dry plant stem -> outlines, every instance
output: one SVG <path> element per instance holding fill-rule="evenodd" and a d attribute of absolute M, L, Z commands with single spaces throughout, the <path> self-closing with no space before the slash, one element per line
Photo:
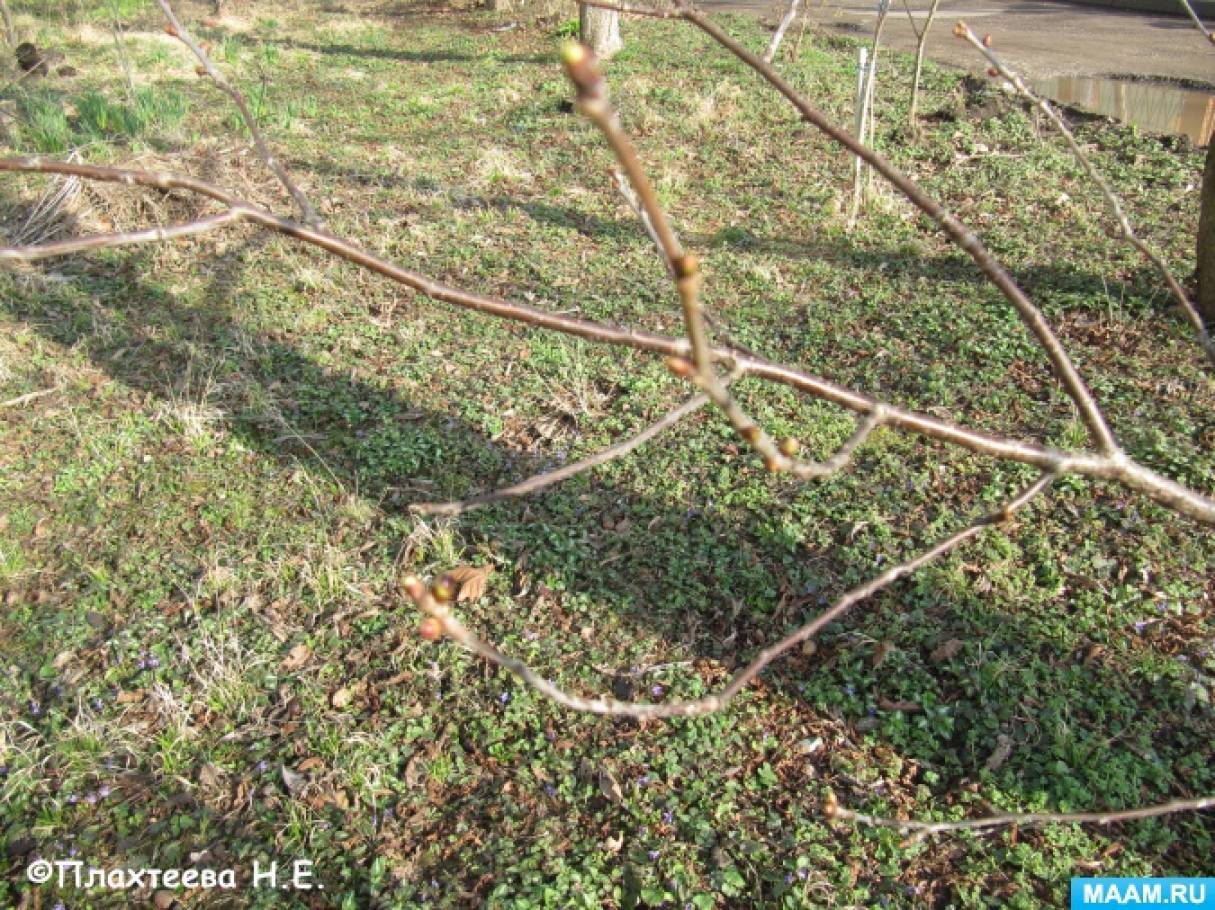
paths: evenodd
<path fill-rule="evenodd" d="M 250 222 L 325 251 L 440 301 L 522 324 L 602 343 L 672 357 L 687 357 L 689 350 L 687 340 L 544 311 L 528 305 L 458 289 L 391 262 L 351 242 L 249 204 L 211 183 L 186 176 L 58 161 L 36 157 L 0 158 L 0 172 L 59 174 L 168 191 L 183 190 L 211 198 L 232 209 L 239 221 Z M 995 436 L 936 417 L 880 402 L 865 394 L 790 366 L 716 347 L 710 352 L 715 361 L 734 365 L 741 374 L 788 386 L 865 416 L 880 408 L 883 424 L 952 444 L 986 456 L 1024 463 L 1053 474 L 1071 474 L 1113 481 L 1139 492 L 1178 513 L 1209 525 L 1215 525 L 1215 501 L 1135 462 L 1119 450 L 1111 454 L 1062 451 L 1031 442 Z M 111 235 L 107 245 L 122 245 L 128 234 Z"/>
<path fill-rule="evenodd" d="M 1211 31 L 1207 29 L 1188 0 L 1179 0 L 1182 6 L 1199 31 L 1210 42 L 1215 44 L 1215 35 Z"/>
<path fill-rule="evenodd" d="M 456 618 L 446 604 L 438 602 L 417 578 L 407 579 L 402 586 L 421 610 L 438 621 L 444 634 L 469 650 L 514 674 L 546 696 L 568 708 L 587 713 L 648 719 L 700 716 L 721 710 L 776 659 L 808 639 L 863 600 L 976 536 L 988 527 L 1005 521 L 1045 489 L 1053 478 L 1049 475 L 1044 475 L 1001 508 L 981 518 L 913 558 L 891 568 L 845 594 L 816 618 L 762 651 L 718 693 L 691 701 L 660 703 L 626 702 L 608 698 L 585 698 L 565 691 L 518 660 L 507 655 L 475 635 Z"/>
<path fill-rule="evenodd" d="M 456 516 L 480 507 L 507 499 L 524 496 L 565 480 L 626 455 L 705 406 L 710 401 L 706 395 L 696 395 L 638 433 L 592 455 L 552 471 L 536 475 L 521 482 L 492 492 L 449 503 L 418 503 L 410 507 L 412 511 L 424 514 Z"/>
<path fill-rule="evenodd" d="M 291 197 L 299 211 L 304 224 L 323 230 L 324 223 L 305 195 L 294 182 L 267 144 L 243 95 L 218 71 L 202 48 L 177 18 L 168 0 L 157 0 L 171 28 L 173 35 L 187 47 L 196 58 L 214 84 L 232 100 L 251 135 L 256 152 L 266 166 L 277 178 Z"/>
<path fill-rule="evenodd" d="M 54 393 L 59 390 L 57 386 L 50 388 L 32 392 L 1 402 L 0 403 L 0 409 L 14 407 L 18 407 Z"/>
<path fill-rule="evenodd" d="M 7 4 L 7 0 L 0 0 L 0 19 L 3 25 L 5 40 L 11 48 L 15 48 L 18 42 L 10 11 Z"/>
<path fill-rule="evenodd" d="M 1195 330 L 1200 344 L 1210 360 L 1215 365 L 1215 347 L 1200 314 L 1162 258 L 1138 236 L 1125 213 L 1121 201 L 1108 182 L 1095 167 L 1053 105 L 1030 89 L 1019 75 L 1007 67 L 987 45 L 963 21 L 958 21 L 957 32 L 982 54 L 1002 77 L 1024 98 L 1044 113 L 1064 139 L 1070 151 L 1104 197 L 1124 239 L 1134 246 L 1143 256 L 1157 268 L 1184 314 Z"/>
<path fill-rule="evenodd" d="M 838 144 L 863 159 L 923 212 L 935 221 L 951 240 L 969 254 L 983 273 L 1009 301 L 1043 348 L 1066 391 L 1075 403 L 1096 446 L 1104 454 L 1111 457 L 1120 450 L 1093 397 L 1043 315 L 977 237 L 951 213 L 930 197 L 913 181 L 880 155 L 859 142 L 845 130 L 837 126 L 803 97 L 768 64 L 733 39 L 701 12 L 686 5 L 679 5 L 674 11 L 652 10 L 620 6 L 607 0 L 586 0 L 589 4 L 602 8 L 659 18 L 679 17 L 689 21 L 755 71 L 789 101 L 806 120 Z"/>
<path fill-rule="evenodd" d="M 916 32 L 917 44 L 909 111 L 909 124 L 912 129 L 916 128 L 918 124 L 917 116 L 919 92 L 927 38 L 940 4 L 940 0 L 933 0 L 928 13 L 923 29 L 916 29 L 910 8 L 907 9 L 909 21 Z"/>
<path fill-rule="evenodd" d="M 801 0 L 791 0 L 788 8 L 773 36 L 765 53 L 763 59 L 769 63 L 773 61 L 787 30 L 796 17 Z"/>
<path fill-rule="evenodd" d="M 931 822 L 886 818 L 857 812 L 834 805 L 829 807 L 828 815 L 833 818 L 852 821 L 869 826 L 890 828 L 911 834 L 913 842 L 935 834 L 964 831 L 987 831 L 1012 826 L 1028 828 L 1054 824 L 1088 824 L 1105 825 L 1215 807 L 1215 795 L 1200 798 L 1170 801 L 1165 803 L 1133 809 L 1102 812 L 1002 814 L 953 822 Z"/>

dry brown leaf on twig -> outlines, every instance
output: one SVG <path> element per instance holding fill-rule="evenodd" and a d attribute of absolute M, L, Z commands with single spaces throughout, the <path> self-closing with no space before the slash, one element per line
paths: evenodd
<path fill-rule="evenodd" d="M 455 568 L 446 573 L 446 577 L 454 584 L 458 586 L 458 592 L 455 598 L 457 602 L 473 601 L 479 598 L 484 594 L 489 576 L 492 571 L 492 567 L 478 567 L 463 565 Z"/>

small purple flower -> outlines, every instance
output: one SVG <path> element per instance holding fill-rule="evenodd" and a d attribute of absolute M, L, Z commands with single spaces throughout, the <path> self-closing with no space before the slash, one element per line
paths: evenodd
<path fill-rule="evenodd" d="M 95 805 L 97 801 L 97 797 L 95 793 L 90 793 L 85 796 L 87 802 L 91 805 Z"/>
<path fill-rule="evenodd" d="M 64 903 L 60 901 L 53 906 L 52 910 L 66 910 Z"/>
<path fill-rule="evenodd" d="M 669 810 L 662 812 L 662 819 L 664 823 L 669 824 L 673 824 L 673 812 Z"/>
<path fill-rule="evenodd" d="M 78 796 L 73 793 L 67 796 L 67 802 L 70 804 L 75 804 L 78 800 Z"/>
<path fill-rule="evenodd" d="M 664 690 L 663 686 L 659 684 L 656 684 L 651 687 L 651 695 L 655 698 L 660 698 L 664 694 Z"/>
<path fill-rule="evenodd" d="M 799 868 L 797 871 L 797 877 L 802 880 L 808 879 L 808 870 L 804 868 Z"/>
<path fill-rule="evenodd" d="M 96 696 L 92 701 L 92 705 L 95 711 L 100 711 L 104 708 L 104 703 L 102 699 Z"/>
<path fill-rule="evenodd" d="M 550 783 L 544 785 L 544 792 L 550 797 L 555 797 L 557 793 L 556 787 Z"/>
<path fill-rule="evenodd" d="M 41 707 L 39 702 L 32 698 L 29 702 L 29 709 L 31 714 L 38 717 L 41 713 Z"/>
<path fill-rule="evenodd" d="M 510 698 L 510 692 L 504 692 L 499 695 L 498 700 L 501 704 L 505 705 L 509 702 Z"/>
<path fill-rule="evenodd" d="M 791 873 L 787 873 L 784 878 L 784 880 L 787 885 L 792 883 L 794 879 L 794 875 Z"/>
<path fill-rule="evenodd" d="M 556 735 L 554 731 L 550 730 L 546 730 L 545 734 L 545 738 L 548 742 L 552 742 L 556 739 Z"/>
<path fill-rule="evenodd" d="M 1134 622 L 1134 626 L 1137 633 L 1142 634 L 1142 633 L 1147 625 L 1147 622 L 1142 620 Z"/>
<path fill-rule="evenodd" d="M 107 785 L 102 785 L 99 789 L 98 793 L 99 797 L 103 799 L 109 797 L 111 794 L 111 788 Z"/>
<path fill-rule="evenodd" d="M 855 696 L 855 688 L 851 685 L 846 685 L 845 690 L 846 694 L 850 696 Z"/>
<path fill-rule="evenodd" d="M 73 857 L 77 856 L 79 852 L 77 848 L 73 846 L 69 848 L 67 852 L 69 857 Z"/>
<path fill-rule="evenodd" d="M 637 780 L 637 785 L 640 787 L 644 787 L 649 785 L 651 781 L 651 778 L 648 774 L 640 776 Z"/>
<path fill-rule="evenodd" d="M 8 766 L 0 766 L 0 778 L 8 777 L 9 773 L 9 769 Z"/>
<path fill-rule="evenodd" d="M 148 658 L 147 665 L 148 667 L 153 669 L 159 667 L 160 663 L 159 659 L 154 656 Z"/>
<path fill-rule="evenodd" d="M 147 667 L 147 661 L 142 658 L 136 663 L 136 669 L 140 671 L 144 671 Z"/>
<path fill-rule="evenodd" d="M 255 770 L 259 773 L 263 773 L 267 770 L 268 766 L 268 762 L 265 760 L 260 760 L 255 767 Z"/>
<path fill-rule="evenodd" d="M 660 851 L 656 850 L 650 850 L 647 854 L 650 861 L 655 861 L 661 856 Z"/>

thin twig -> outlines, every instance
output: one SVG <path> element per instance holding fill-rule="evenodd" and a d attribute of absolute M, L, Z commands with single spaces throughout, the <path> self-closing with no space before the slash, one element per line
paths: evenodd
<path fill-rule="evenodd" d="M 801 0 L 790 0 L 790 5 L 772 37 L 764 56 L 764 60 L 769 63 L 773 61 L 786 32 L 796 16 Z"/>
<path fill-rule="evenodd" d="M 887 818 L 858 812 L 842 807 L 832 798 L 828 798 L 825 811 L 830 818 L 853 821 L 863 825 L 890 828 L 911 834 L 912 842 L 937 834 L 964 831 L 990 831 L 1012 826 L 1027 828 L 1056 824 L 1088 824 L 1105 825 L 1215 807 L 1215 795 L 1200 798 L 1170 801 L 1165 803 L 1133 809 L 1098 812 L 1058 813 L 1003 813 L 985 817 L 949 822 L 932 822 Z"/>
<path fill-rule="evenodd" d="M 219 72 L 203 49 L 178 19 L 168 0 L 157 0 L 169 23 L 169 32 L 190 50 L 213 83 L 232 100 L 250 133 L 257 154 L 285 188 L 298 208 L 304 224 L 320 229 L 324 229 L 324 223 L 300 188 L 295 183 L 267 144 L 243 95 Z"/>
<path fill-rule="evenodd" d="M 725 33 L 717 24 L 693 7 L 680 3 L 673 14 L 692 23 L 768 82 L 796 108 L 802 117 L 838 144 L 861 157 L 918 208 L 935 221 L 951 240 L 968 253 L 986 277 L 1008 300 L 1042 347 L 1067 393 L 1075 404 L 1097 448 L 1105 455 L 1112 456 L 1120 450 L 1096 401 L 1044 316 L 975 235 L 951 213 L 924 192 L 922 188 L 879 154 L 868 148 L 832 122 L 802 96 L 768 64 Z M 592 0 L 591 5 L 607 9 L 625 10 L 607 0 Z M 671 11 L 654 11 L 661 18 L 671 18 Z"/>
<path fill-rule="evenodd" d="M 411 510 L 423 514 L 455 516 L 492 503 L 533 493 L 626 455 L 708 404 L 709 398 L 703 394 L 695 396 L 634 435 L 594 454 L 549 472 L 543 473 L 506 487 L 460 501 L 441 503 L 420 503 L 410 506 Z"/>
<path fill-rule="evenodd" d="M 186 223 L 134 231 L 92 235 L 30 246 L 0 248 L 0 261 L 32 261 L 89 251 L 121 247 L 143 243 L 168 241 L 210 232 L 243 219 L 245 215 L 243 207 L 235 207 L 218 214 Z"/>
<path fill-rule="evenodd" d="M 464 647 L 515 675 L 544 695 L 565 707 L 587 713 L 648 719 L 700 716 L 721 710 L 774 661 L 821 630 L 860 602 L 981 533 L 987 527 L 1006 521 L 1046 488 L 1052 480 L 1051 475 L 1044 475 L 999 509 L 979 519 L 912 558 L 891 568 L 847 592 L 816 618 L 763 650 L 719 692 L 695 700 L 663 703 L 627 702 L 611 698 L 587 698 L 567 692 L 520 661 L 505 654 L 495 646 L 476 636 L 454 615 L 446 602 L 442 602 L 416 577 L 411 576 L 402 581 L 402 588 L 428 617 L 437 623 L 442 633 Z"/>
<path fill-rule="evenodd" d="M 86 179 L 192 192 L 228 205 L 245 221 L 319 248 L 434 299 L 477 312 L 588 340 L 676 358 L 687 358 L 689 349 L 686 339 L 595 322 L 456 288 L 385 259 L 345 239 L 309 227 L 242 200 L 216 185 L 188 176 L 58 161 L 37 157 L 0 158 L 0 171 L 73 175 Z M 885 425 L 925 436 L 995 458 L 1024 463 L 1053 474 L 1084 476 L 1112 481 L 1139 492 L 1173 511 L 1209 525 L 1215 525 L 1215 500 L 1182 485 L 1130 459 L 1121 449 L 1109 454 L 1060 450 L 1032 442 L 993 435 L 940 418 L 877 401 L 871 396 L 791 366 L 719 347 L 710 351 L 713 361 L 735 365 L 744 375 L 785 385 L 860 414 L 870 414 L 881 408 Z"/>
<path fill-rule="evenodd" d="M 917 44 L 909 111 L 909 125 L 914 131 L 918 125 L 917 121 L 918 99 L 927 39 L 939 7 L 941 0 L 933 0 L 930 7 L 923 29 L 916 29 L 913 16 L 910 8 L 904 0 L 904 4 L 907 8 L 908 17 L 912 24 L 912 28 L 916 31 Z"/>
<path fill-rule="evenodd" d="M 1001 76 L 1024 98 L 1044 113 L 1054 127 L 1064 139 L 1070 151 L 1105 199 L 1124 239 L 1136 248 L 1160 272 L 1182 312 L 1194 328 L 1201 346 L 1212 363 L 1215 364 L 1215 347 L 1200 314 L 1162 258 L 1138 236 L 1125 213 L 1121 201 L 1110 184 L 1096 168 L 1056 109 L 1046 99 L 1032 91 L 1018 74 L 1005 65 L 989 46 L 989 37 L 981 39 L 962 20 L 955 27 L 955 33 L 966 40 L 984 56 Z"/>
<path fill-rule="evenodd" d="M 58 391 L 58 386 L 32 392 L 1 402 L 0 403 L 0 409 L 5 408 L 18 407 L 33 401 L 52 394 Z"/>

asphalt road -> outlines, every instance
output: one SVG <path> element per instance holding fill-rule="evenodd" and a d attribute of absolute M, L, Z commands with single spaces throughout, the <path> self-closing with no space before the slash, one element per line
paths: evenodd
<path fill-rule="evenodd" d="M 942 0 L 927 46 L 927 56 L 938 62 L 978 72 L 986 71 L 987 65 L 967 43 L 952 36 L 952 25 L 962 18 L 979 34 L 991 34 L 996 52 L 1018 71 L 1037 78 L 1061 75 L 1109 76 L 1128 75 L 1215 84 L 1215 46 L 1203 39 L 1189 19 L 1138 12 L 1126 12 L 1060 2 L 1033 2 L 1029 0 Z M 876 17 L 876 3 L 853 0 L 803 0 L 808 6 L 811 26 L 830 31 L 871 34 Z M 702 8 L 754 12 L 775 25 L 788 5 L 785 0 L 700 0 Z M 914 51 L 916 41 L 901 0 L 891 0 L 891 10 L 883 35 L 883 44 Z M 929 6 L 928 0 L 907 0 L 921 23 Z"/>

